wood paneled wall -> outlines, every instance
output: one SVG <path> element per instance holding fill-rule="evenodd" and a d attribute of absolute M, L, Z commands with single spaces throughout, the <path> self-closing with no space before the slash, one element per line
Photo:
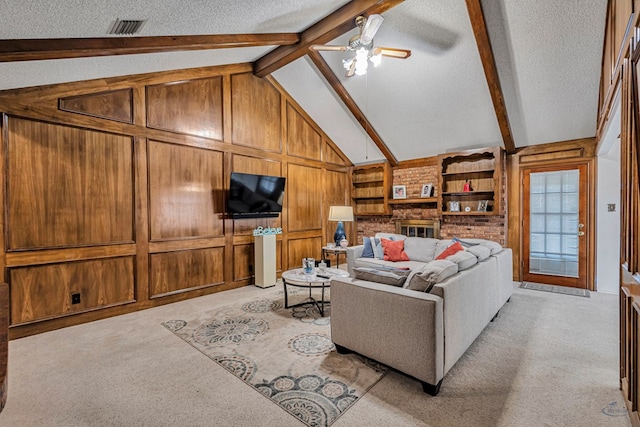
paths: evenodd
<path fill-rule="evenodd" d="M 598 139 L 600 144 L 618 102 L 621 114 L 620 133 L 621 196 L 620 201 L 620 322 L 620 385 L 632 426 L 640 427 L 640 355 L 638 344 L 640 340 L 639 314 L 640 302 L 640 141 L 638 131 L 640 115 L 640 0 L 609 0 L 602 73 L 600 105 L 598 119 Z"/>
<path fill-rule="evenodd" d="M 255 78 L 248 63 L 123 77 L 0 92 L 2 119 L 2 160 L 5 168 L 0 176 L 0 197 L 4 214 L 0 223 L 0 266 L 10 290 L 10 337 L 17 337 L 250 284 L 253 276 L 253 230 L 258 226 L 283 228 L 283 234 L 277 236 L 277 271 L 298 266 L 304 256 L 321 256 L 321 246 L 332 238 L 333 225 L 326 220 L 330 204 L 350 204 L 350 162 L 307 115 L 272 78 Z M 231 171 L 287 177 L 283 214 L 276 218 L 233 220 L 226 213 L 226 195 Z"/>

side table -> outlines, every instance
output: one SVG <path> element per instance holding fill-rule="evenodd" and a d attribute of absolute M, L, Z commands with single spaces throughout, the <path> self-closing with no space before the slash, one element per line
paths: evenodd
<path fill-rule="evenodd" d="M 343 255 L 346 263 L 347 259 L 347 248 L 338 246 L 334 247 L 324 246 L 322 249 L 322 259 L 327 259 L 327 255 L 331 254 L 336 256 L 336 262 L 335 267 L 339 269 L 340 261 L 340 256 Z"/>
<path fill-rule="evenodd" d="M 325 289 L 330 283 L 332 277 L 348 277 L 348 272 L 335 268 L 330 268 L 326 269 L 325 273 L 314 271 L 314 273 L 305 273 L 301 267 L 296 269 L 288 270 L 282 273 L 282 280 L 284 288 L 285 308 L 289 308 L 301 306 L 307 304 L 315 304 L 322 316 L 324 316 L 324 304 L 330 302 L 325 300 Z M 301 287 L 310 289 L 308 299 L 303 302 L 289 306 L 288 299 L 287 286 Z M 321 289 L 322 296 L 320 300 L 316 300 L 312 295 L 312 289 Z"/>

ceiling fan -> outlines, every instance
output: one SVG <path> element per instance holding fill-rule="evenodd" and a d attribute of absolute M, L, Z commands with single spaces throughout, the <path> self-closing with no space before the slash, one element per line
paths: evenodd
<path fill-rule="evenodd" d="M 343 51 L 354 52 L 355 55 L 343 60 L 343 66 L 347 71 L 346 76 L 350 77 L 354 75 L 362 75 L 366 74 L 369 60 L 376 66 L 380 64 L 382 55 L 383 56 L 405 59 L 412 55 L 410 50 L 394 48 L 378 47 L 374 47 L 373 42 L 373 38 L 384 20 L 382 16 L 378 14 L 372 14 L 367 18 L 360 16 L 356 17 L 355 22 L 359 29 L 359 33 L 351 38 L 347 46 L 335 45 L 322 45 L 320 44 L 312 45 L 308 48 L 315 51 Z"/>

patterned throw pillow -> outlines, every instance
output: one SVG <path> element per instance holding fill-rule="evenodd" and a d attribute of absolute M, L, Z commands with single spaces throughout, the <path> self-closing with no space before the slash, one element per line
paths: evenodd
<path fill-rule="evenodd" d="M 464 249 L 460 242 L 455 242 L 451 245 L 440 254 L 436 257 L 436 260 L 443 260 L 452 255 L 460 251 L 463 251 Z"/>
<path fill-rule="evenodd" d="M 404 250 L 404 241 L 402 240 L 395 241 L 382 238 L 381 237 L 381 241 L 384 252 L 384 257 L 382 258 L 386 261 L 409 261 L 409 258 Z"/>

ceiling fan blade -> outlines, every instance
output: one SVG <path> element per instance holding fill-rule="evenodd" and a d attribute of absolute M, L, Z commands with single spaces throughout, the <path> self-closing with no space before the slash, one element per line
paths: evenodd
<path fill-rule="evenodd" d="M 348 47 L 344 46 L 334 45 L 329 45 L 315 44 L 310 46 L 309 47 L 310 50 L 319 51 L 346 51 Z"/>
<path fill-rule="evenodd" d="M 371 43 L 375 35 L 378 30 L 384 19 L 381 15 L 377 14 L 373 14 L 368 17 L 364 26 L 361 34 L 360 41 L 362 45 L 367 45 Z"/>
<path fill-rule="evenodd" d="M 412 55 L 410 50 L 393 48 L 377 47 L 373 51 L 374 55 L 380 54 L 384 56 L 405 59 Z"/>
<path fill-rule="evenodd" d="M 348 70 L 347 69 L 346 77 L 351 77 L 355 74 L 355 70 L 356 62 L 354 59 L 351 64 Z"/>

